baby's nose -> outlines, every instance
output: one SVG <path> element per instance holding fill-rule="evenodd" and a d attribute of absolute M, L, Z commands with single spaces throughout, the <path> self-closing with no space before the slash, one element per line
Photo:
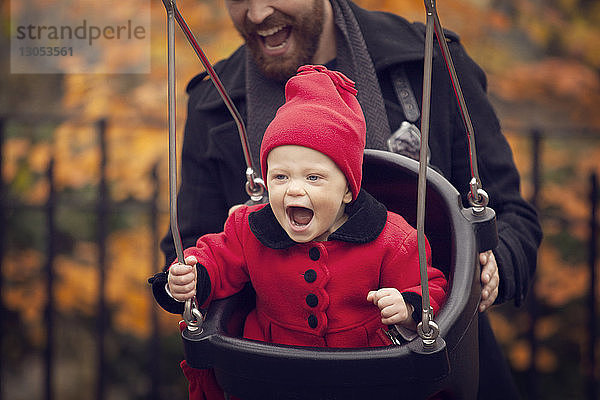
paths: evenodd
<path fill-rule="evenodd" d="M 305 194 L 304 193 L 304 186 L 301 182 L 297 181 L 299 180 L 291 179 L 288 185 L 287 191 L 288 195 L 292 195 L 296 196 Z"/>

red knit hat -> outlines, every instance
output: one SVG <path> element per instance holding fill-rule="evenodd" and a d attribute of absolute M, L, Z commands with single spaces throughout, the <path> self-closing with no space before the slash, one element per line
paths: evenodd
<path fill-rule="evenodd" d="M 267 157 L 272 148 L 284 145 L 297 145 L 307 147 L 320 152 L 331 158 L 345 175 L 354 200 L 360 191 L 362 175 L 362 165 L 366 136 L 366 125 L 364 115 L 356 97 L 357 92 L 352 81 L 340 72 L 332 71 L 321 65 L 307 65 L 299 67 L 297 75 L 288 80 L 285 89 L 286 102 L 278 110 L 273 120 L 266 129 L 262 142 L 260 154 L 261 167 L 263 178 L 266 183 Z"/>

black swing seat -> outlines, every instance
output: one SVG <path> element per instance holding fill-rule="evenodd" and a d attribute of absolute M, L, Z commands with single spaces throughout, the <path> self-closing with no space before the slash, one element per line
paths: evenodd
<path fill-rule="evenodd" d="M 211 304 L 200 333 L 183 330 L 185 360 L 190 366 L 201 369 L 213 368 L 217 379 L 225 392 L 245 400 L 286 399 L 425 399 L 435 395 L 441 398 L 476 399 L 478 387 L 478 307 L 480 292 L 478 253 L 494 247 L 497 241 L 494 211 L 488 208 L 483 215 L 475 215 L 472 209 L 463 207 L 459 192 L 441 175 L 429 167 L 427 174 L 425 233 L 431 245 L 433 265 L 445 272 L 449 280 L 450 290 L 446 302 L 434 319 L 441 333 L 432 349 L 425 348 L 420 338 L 403 345 L 378 348 L 342 349 L 287 346 L 241 339 L 245 315 L 255 306 L 252 287 L 226 299 L 216 301 Z M 366 149 L 364 161 L 363 187 L 392 211 L 401 214 L 411 225 L 416 226 L 418 162 L 393 153 Z"/>

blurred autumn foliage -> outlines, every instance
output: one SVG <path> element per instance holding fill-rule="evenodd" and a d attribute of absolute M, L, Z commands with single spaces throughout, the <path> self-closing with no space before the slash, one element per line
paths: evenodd
<path fill-rule="evenodd" d="M 151 347 L 153 304 L 146 281 L 162 264 L 150 219 L 150 205 L 158 184 L 159 236 L 167 231 L 167 203 L 166 18 L 162 1 L 148 1 L 151 18 L 151 72 L 146 74 L 63 74 L 41 75 L 11 74 L 5 56 L 0 77 L 0 114 L 3 128 L 2 169 L 5 227 L 2 266 L 2 301 L 5 313 L 2 323 L 2 393 L 11 400 L 41 398 L 43 389 L 42 355 L 45 344 L 45 325 L 40 323 L 47 303 L 45 272 L 48 241 L 44 213 L 51 186 L 46 176 L 51 159 L 54 163 L 54 189 L 57 194 L 57 255 L 53 267 L 55 275 L 56 349 L 55 392 L 60 399 L 95 398 L 92 389 L 96 382 L 95 342 L 99 284 L 96 207 L 100 177 L 99 120 L 107 121 L 106 139 L 108 159 L 106 167 L 110 206 L 105 293 L 108 311 L 106 399 L 150 399 L 149 352 L 160 351 L 163 356 L 160 392 L 153 398 L 184 397 L 185 385 L 177 366 L 181 353 L 177 330 L 178 317 L 157 312 L 161 349 Z M 534 332 L 539 343 L 535 363 L 542 380 L 540 394 L 549 399 L 578 398 L 583 397 L 587 322 L 586 299 L 590 275 L 587 265 L 589 226 L 588 173 L 600 170 L 600 2 L 586 0 L 449 0 L 437 4 L 443 26 L 459 33 L 470 54 L 487 72 L 490 92 L 522 173 L 524 196 L 533 196 L 530 130 L 542 131 L 542 187 L 537 200 L 545 233 L 535 286 L 538 303 Z M 241 44 L 221 0 L 181 1 L 177 3 L 211 62 L 225 58 Z M 531 364 L 530 331 L 532 319 L 527 309 L 504 305 L 489 312 L 497 335 L 504 347 L 525 397 L 528 392 L 527 372 Z M 177 87 L 178 127 L 184 126 L 186 105 L 185 84 L 203 68 L 178 30 L 177 35 Z M 367 8 L 394 12 L 412 20 L 424 21 L 424 4 L 415 0 L 365 0 L 356 2 Z M 8 51 L 10 34 L 10 1 L 1 1 L 0 48 Z M 136 63 L 137 53 L 122 53 L 115 47 L 99 63 Z M 53 1 L 39 0 L 39 8 L 50 7 Z M 73 12 L 85 17 L 86 10 L 74 7 Z"/>

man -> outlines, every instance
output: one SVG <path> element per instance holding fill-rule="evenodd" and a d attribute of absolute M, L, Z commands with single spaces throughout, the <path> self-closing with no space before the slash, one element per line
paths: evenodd
<path fill-rule="evenodd" d="M 346 0 L 225 0 L 232 22 L 246 42 L 228 58 L 216 64 L 215 68 L 246 123 L 253 158 L 257 161 L 262 135 L 280 105 L 284 104 L 284 83 L 303 64 L 324 64 L 343 73 L 355 82 L 367 122 L 367 148 L 388 149 L 386 140 L 406 122 L 420 125 L 418 100 L 422 98 L 424 46 L 424 27 L 388 13 L 367 11 Z M 490 205 L 496 212 L 500 240 L 497 249 L 480 255 L 482 289 L 481 312 L 493 304 L 513 300 L 517 306 L 523 302 L 536 266 L 536 256 L 541 237 L 541 231 L 535 210 L 520 196 L 519 177 L 509 147 L 486 95 L 486 81 L 484 73 L 468 56 L 455 35 L 448 33 L 449 45 L 475 129 L 481 179 L 490 199 Z M 245 202 L 245 165 L 236 125 L 204 72 L 193 79 L 187 89 L 190 96 L 182 155 L 182 175 L 179 199 L 180 230 L 184 247 L 190 247 L 201 234 L 221 231 L 230 207 Z M 442 173 L 464 196 L 467 192 L 470 173 L 466 135 L 443 59 L 438 52 L 434 55 L 430 134 L 430 164 Z M 480 322 L 480 398 L 517 398 L 516 389 L 486 318 L 483 313 Z M 161 245 L 168 266 L 175 258 L 171 236 L 167 235 Z"/>

